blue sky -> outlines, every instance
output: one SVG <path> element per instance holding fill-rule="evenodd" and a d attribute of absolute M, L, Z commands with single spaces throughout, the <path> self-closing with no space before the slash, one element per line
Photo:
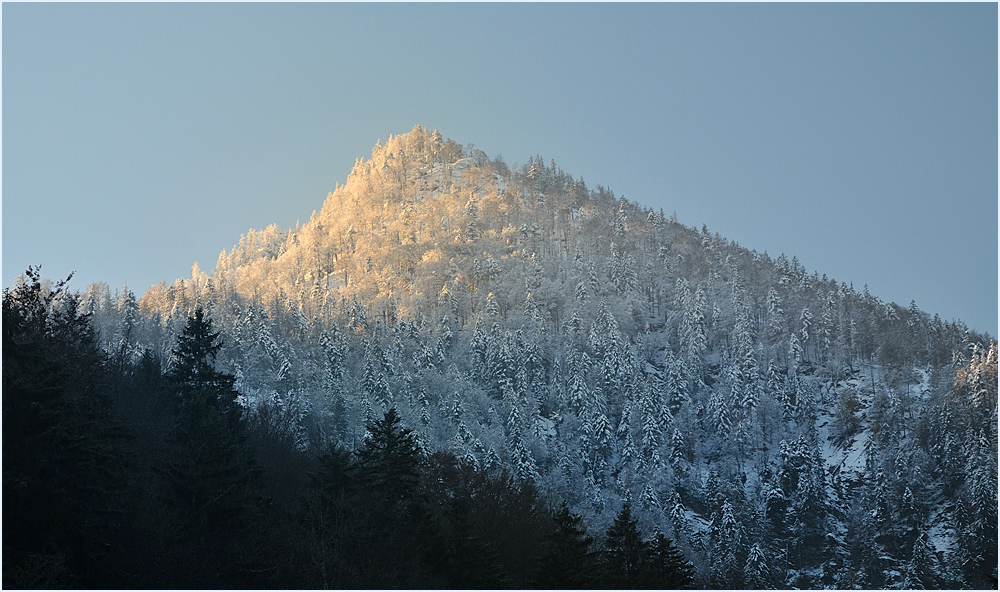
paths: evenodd
<path fill-rule="evenodd" d="M 77 272 L 76 289 L 98 280 L 142 292 L 152 283 L 188 276 L 195 260 L 207 272 L 247 229 L 305 221 L 377 140 L 422 125 L 517 164 L 538 153 L 577 177 L 710 230 L 758 251 L 798 257 L 805 267 L 906 306 L 913 298 L 922 309 L 997 335 L 997 4 L 975 4 L 6 4 L 3 16 L 3 285 L 9 286 L 28 264 L 41 264 L 47 278 Z"/>

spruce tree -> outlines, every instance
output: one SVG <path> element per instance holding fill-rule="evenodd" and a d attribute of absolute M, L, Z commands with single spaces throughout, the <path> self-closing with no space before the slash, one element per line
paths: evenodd
<path fill-rule="evenodd" d="M 746 565 L 744 569 L 745 576 L 744 585 L 749 589 L 761 589 L 774 588 L 771 579 L 771 569 L 765 552 L 759 543 L 754 543 L 749 550 Z"/>
<path fill-rule="evenodd" d="M 180 399 L 179 419 L 170 438 L 170 449 L 164 472 L 169 486 L 168 504 L 177 514 L 176 546 L 184 540 L 182 555 L 176 559 L 179 565 L 197 558 L 202 571 L 178 569 L 179 584 L 213 587 L 236 584 L 249 572 L 259 499 L 258 474 L 246 442 L 241 410 L 236 401 L 238 394 L 233 388 L 235 377 L 215 369 L 215 358 L 222 345 L 211 321 L 200 307 L 189 318 L 173 352 L 175 357 L 167 376 L 171 387 Z"/>
<path fill-rule="evenodd" d="M 394 504 L 406 501 L 413 495 L 418 481 L 421 456 L 421 449 L 412 431 L 400 426 L 401 420 L 394 406 L 386 411 L 383 418 L 374 420 L 366 426 L 367 436 L 361 448 L 356 452 L 362 479 L 370 486 L 373 494 L 386 503 Z"/>
<path fill-rule="evenodd" d="M 220 332 L 213 331 L 212 319 L 206 317 L 202 308 L 198 307 L 190 317 L 173 350 L 174 360 L 167 375 L 183 401 L 185 405 L 202 404 L 228 406 L 234 403 L 237 394 L 233 389 L 236 377 L 218 371 L 215 367 L 215 360 L 223 343 L 219 340 Z"/>
<path fill-rule="evenodd" d="M 746 534 L 743 524 L 735 517 L 732 505 L 725 498 L 720 507 L 714 514 L 709 530 L 709 553 L 711 564 L 712 582 L 714 586 L 729 588 L 742 588 L 747 555 Z"/>
<path fill-rule="evenodd" d="M 645 572 L 649 557 L 649 547 L 638 530 L 637 519 L 632 516 L 630 500 L 626 500 L 612 525 L 607 531 L 604 554 L 604 563 L 608 587 L 632 589 L 645 587 Z"/>
<path fill-rule="evenodd" d="M 596 583 L 596 575 L 593 558 L 590 549 L 593 539 L 587 534 L 585 525 L 580 516 L 572 513 L 564 501 L 554 517 L 556 530 L 547 536 L 537 575 L 537 587 L 545 589 L 579 589 L 593 587 Z"/>
<path fill-rule="evenodd" d="M 694 587 L 694 567 L 668 537 L 659 531 L 650 543 L 650 553 L 648 583 L 648 587 L 666 590 L 688 589 Z"/>

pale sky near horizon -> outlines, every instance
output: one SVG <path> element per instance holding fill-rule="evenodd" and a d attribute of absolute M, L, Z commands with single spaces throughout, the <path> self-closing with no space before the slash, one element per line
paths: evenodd
<path fill-rule="evenodd" d="M 3 91 L 2 284 L 9 287 L 27 265 L 41 264 L 43 275 L 57 280 L 76 269 L 75 290 L 97 280 L 143 293 L 151 284 L 188 276 L 193 262 L 210 272 L 221 250 L 231 248 L 248 229 L 303 223 L 377 141 L 421 125 L 515 165 L 537 154 L 593 187 L 600 184 L 628 198 L 775 257 L 783 252 L 815 271 L 905 306 L 913 299 L 922 310 L 996 336 L 998 327 L 997 4 L 532 4 L 173 4 L 3 3 L 2 8 Z"/>

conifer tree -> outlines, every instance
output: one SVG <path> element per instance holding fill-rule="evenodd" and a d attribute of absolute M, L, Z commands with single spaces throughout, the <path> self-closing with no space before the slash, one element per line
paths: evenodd
<path fill-rule="evenodd" d="M 376 402 L 384 408 L 388 408 L 392 401 L 392 394 L 386 376 L 389 366 L 377 336 L 373 335 L 367 344 L 364 357 L 364 371 L 362 383 L 363 394 L 369 399 Z"/>
<path fill-rule="evenodd" d="M 642 408 L 642 454 L 645 459 L 651 461 L 659 461 L 658 450 L 662 442 L 663 423 L 665 414 L 663 405 L 656 398 L 656 393 L 652 387 L 648 387 L 643 391 Z"/>
<path fill-rule="evenodd" d="M 187 552 L 200 555 L 204 571 L 191 573 L 192 585 L 214 587 L 231 577 L 232 570 L 251 560 L 253 526 L 256 520 L 259 495 L 258 473 L 246 443 L 241 409 L 236 402 L 237 393 L 233 388 L 235 377 L 215 369 L 214 361 L 222 345 L 210 319 L 199 306 L 189 318 L 173 352 L 174 360 L 167 377 L 170 385 L 180 398 L 180 415 L 170 439 L 170 450 L 165 472 L 170 489 L 169 506 L 177 512 L 181 532 L 175 535 L 189 537 L 192 543 Z"/>
<path fill-rule="evenodd" d="M 631 589 L 645 587 L 645 574 L 649 558 L 649 547 L 638 530 L 638 520 L 631 515 L 631 501 L 627 499 L 606 534 L 604 562 L 608 587 Z"/>
<path fill-rule="evenodd" d="M 754 543 L 749 550 L 745 570 L 745 584 L 748 589 L 765 589 L 774 588 L 771 579 L 771 569 L 766 555 L 763 549 L 759 543 Z"/>
<path fill-rule="evenodd" d="M 233 389 L 235 378 L 231 375 L 220 372 L 215 368 L 215 360 L 223 344 L 218 339 L 221 332 L 213 331 L 212 320 L 206 317 L 203 310 L 200 306 L 194 311 L 178 339 L 176 347 L 172 350 L 173 361 L 167 376 L 177 390 L 183 402 L 190 405 L 205 403 L 230 407 L 235 401 L 236 393 Z"/>
<path fill-rule="evenodd" d="M 661 532 L 657 532 L 650 544 L 649 572 L 646 587 L 667 590 L 689 589 L 694 587 L 695 582 L 694 578 L 695 570 L 693 566 L 668 537 Z"/>
<path fill-rule="evenodd" d="M 735 517 L 732 505 L 726 498 L 714 514 L 709 530 L 709 550 L 711 565 L 712 583 L 717 586 L 728 588 L 739 588 L 743 587 L 744 570 L 748 550 L 745 530 L 741 522 Z"/>
<path fill-rule="evenodd" d="M 782 301 L 776 289 L 772 285 L 769 289 L 767 296 L 768 318 L 768 332 L 772 342 L 776 342 L 784 330 L 784 325 Z"/>
<path fill-rule="evenodd" d="M 130 362 L 131 350 L 136 337 L 139 309 L 134 293 L 125 284 L 116 304 L 116 311 L 120 318 L 118 330 L 118 341 L 116 348 L 114 362 L 119 372 L 124 371 L 126 363 Z"/>
<path fill-rule="evenodd" d="M 539 569 L 536 582 L 539 588 L 548 589 L 578 589 L 589 588 L 595 585 L 597 574 L 592 553 L 590 549 L 593 539 L 587 534 L 585 524 L 580 516 L 572 513 L 564 501 L 554 516 L 556 529 L 547 537 L 542 556 L 539 562 Z"/>
<path fill-rule="evenodd" d="M 580 353 L 578 356 L 574 356 L 568 391 L 569 406 L 575 411 L 579 413 L 583 410 L 589 397 L 588 388 L 585 377 L 585 373 L 588 369 L 588 356 L 584 353 Z"/>
<path fill-rule="evenodd" d="M 937 560 L 924 532 L 920 532 L 913 546 L 910 560 L 905 564 L 901 588 L 906 589 L 939 589 L 944 587 L 942 579 L 938 572 L 940 568 L 937 564 Z"/>
<path fill-rule="evenodd" d="M 3 574 L 5 586 L 18 588 L 103 587 L 115 582 L 104 557 L 117 543 L 106 535 L 117 508 L 113 501 L 126 467 L 120 446 L 123 430 L 114 418 L 106 392 L 105 357 L 99 348 L 88 314 L 83 313 L 79 299 L 64 288 L 70 277 L 50 288 L 42 285 L 38 268 L 29 268 L 11 289 L 3 290 Z"/>
<path fill-rule="evenodd" d="M 401 427 L 401 418 L 394 407 L 386 411 L 383 417 L 366 424 L 367 434 L 362 446 L 357 452 L 358 462 L 364 481 L 380 499 L 390 504 L 398 504 L 411 498 L 417 485 L 421 455 L 421 449 L 412 430 Z"/>

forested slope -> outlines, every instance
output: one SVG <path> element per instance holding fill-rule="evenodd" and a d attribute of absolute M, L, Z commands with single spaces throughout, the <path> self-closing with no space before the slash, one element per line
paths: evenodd
<path fill-rule="evenodd" d="M 627 504 L 645 536 L 664 533 L 697 568 L 698 582 L 711 587 L 996 587 L 997 430 L 996 346 L 987 338 L 917 308 L 884 301 L 850 284 L 807 271 L 795 258 L 761 254 L 585 183 L 537 156 L 517 168 L 418 127 L 375 147 L 304 225 L 251 231 L 221 256 L 214 271 L 154 287 L 140 298 L 95 283 L 81 296 L 82 310 L 92 314 L 103 348 L 125 363 L 147 358 L 170 369 L 177 337 L 200 305 L 222 333 L 217 367 L 235 377 L 235 389 L 248 416 L 263 418 L 306 456 L 335 443 L 354 450 L 364 441 L 365 426 L 394 408 L 423 451 L 448 451 L 474 468 L 502 467 L 583 516 L 592 532 L 606 533 Z"/>

